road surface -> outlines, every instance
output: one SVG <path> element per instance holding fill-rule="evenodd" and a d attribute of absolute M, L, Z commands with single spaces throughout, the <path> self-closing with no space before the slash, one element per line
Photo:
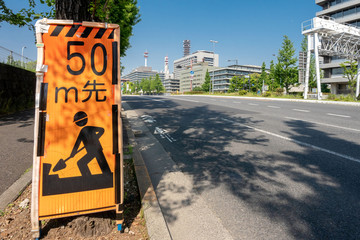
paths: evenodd
<path fill-rule="evenodd" d="M 0 144 L 1 148 L 0 155 L 0 195 L 16 181 L 20 178 L 23 173 L 32 166 L 33 157 L 34 119 L 34 110 L 27 110 L 21 112 L 0 117 Z"/>
<path fill-rule="evenodd" d="M 124 100 L 143 118 L 147 125 L 182 171 L 192 179 L 196 194 L 200 195 L 235 239 L 360 239 L 360 108 L 351 106 L 238 98 L 226 98 L 199 96 L 122 96 Z M 180 205 L 192 204 L 190 201 L 176 203 Z M 182 189 L 173 189 L 180 193 Z M 165 212 L 168 217 L 172 212 Z"/>

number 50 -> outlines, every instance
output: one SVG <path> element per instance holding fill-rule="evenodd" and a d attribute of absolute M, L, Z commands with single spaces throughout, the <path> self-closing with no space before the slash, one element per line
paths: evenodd
<path fill-rule="evenodd" d="M 107 57 L 107 53 L 106 49 L 104 45 L 100 43 L 96 43 L 93 47 L 91 51 L 91 66 L 92 70 L 96 75 L 100 76 L 104 74 L 107 68 L 107 63 L 106 59 Z M 70 47 L 73 46 L 84 46 L 84 42 L 80 41 L 69 41 L 67 44 L 67 60 L 71 60 L 73 58 L 79 58 L 82 62 L 82 66 L 79 70 L 75 70 L 71 69 L 69 65 L 67 65 L 67 69 L 70 74 L 74 75 L 78 75 L 82 74 L 85 68 L 85 59 L 83 55 L 81 53 L 77 52 L 70 53 Z M 94 59 L 95 51 L 99 46 L 102 50 L 103 56 L 103 67 L 101 71 L 99 72 L 97 71 L 95 66 Z"/>

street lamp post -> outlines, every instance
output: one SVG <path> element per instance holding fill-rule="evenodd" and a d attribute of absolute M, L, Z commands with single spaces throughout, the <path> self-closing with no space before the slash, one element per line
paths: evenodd
<path fill-rule="evenodd" d="M 22 49 L 21 62 L 22 67 L 24 67 L 24 63 L 23 58 L 24 60 L 23 53 L 25 47 L 26 49 L 26 46 L 23 46 Z"/>
<path fill-rule="evenodd" d="M 213 72 L 212 87 L 212 93 L 214 93 L 214 83 L 215 67 L 214 69 L 215 65 L 215 44 L 219 42 L 218 41 L 212 40 L 209 41 L 212 43 L 213 43 Z"/>

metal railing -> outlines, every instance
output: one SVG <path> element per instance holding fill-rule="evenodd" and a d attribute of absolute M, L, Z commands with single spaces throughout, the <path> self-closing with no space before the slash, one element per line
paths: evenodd
<path fill-rule="evenodd" d="M 35 71 L 36 69 L 36 61 L 6 48 L 1 46 L 0 47 L 0 62 L 6 64 L 25 69 L 31 71 Z"/>
<path fill-rule="evenodd" d="M 307 20 L 303 22 L 302 22 L 301 26 L 302 32 L 305 31 L 309 30 L 313 28 L 314 28 L 314 17 L 313 19 Z M 323 16 L 317 17 L 325 20 L 329 20 L 332 21 L 336 24 L 340 24 L 339 23 L 335 21 L 337 20 L 335 18 L 331 17 L 324 15 L 326 16 Z M 341 23 L 341 24 L 346 26 L 350 28 L 355 28 L 360 30 L 360 27 L 358 26 L 347 23 Z"/>

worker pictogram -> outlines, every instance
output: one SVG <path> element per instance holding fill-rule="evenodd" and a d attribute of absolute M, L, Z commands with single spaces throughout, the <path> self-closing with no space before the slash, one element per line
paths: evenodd
<path fill-rule="evenodd" d="M 100 139 L 104 132 L 104 128 L 93 126 L 86 126 L 88 121 L 88 117 L 86 113 L 81 110 L 74 115 L 74 124 L 82 128 L 80 131 L 69 157 L 65 159 L 60 159 L 55 166 L 44 163 L 43 168 L 44 168 L 43 175 L 44 182 L 43 187 L 43 196 L 50 195 L 67 193 L 109 188 L 113 186 L 113 174 L 111 171 L 104 154 Z M 84 151 L 87 153 L 76 162 L 81 175 L 76 177 L 59 178 L 57 174 L 50 174 L 51 167 L 53 172 L 54 173 L 62 170 L 66 170 L 66 162 L 76 156 L 80 151 Z M 94 158 L 96 160 L 101 170 L 101 174 L 92 174 L 88 165 Z M 83 147 L 79 147 L 82 143 Z"/>

